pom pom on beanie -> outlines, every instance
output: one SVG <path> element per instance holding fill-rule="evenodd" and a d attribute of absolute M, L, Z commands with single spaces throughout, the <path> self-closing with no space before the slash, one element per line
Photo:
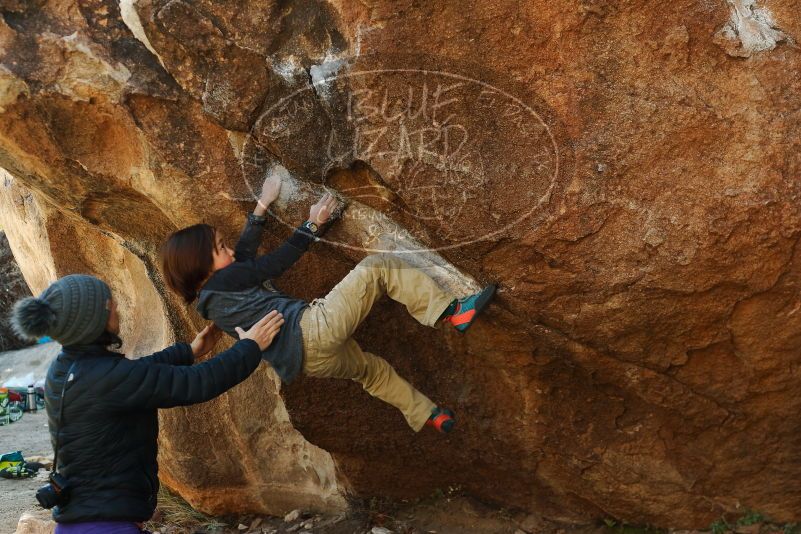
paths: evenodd
<path fill-rule="evenodd" d="M 55 311 L 48 302 L 38 298 L 33 297 L 29 297 L 21 300 L 16 303 L 13 308 L 11 320 L 12 327 L 16 334 L 22 338 L 34 341 L 38 338 L 47 335 L 56 326 L 57 320 L 57 316 Z"/>

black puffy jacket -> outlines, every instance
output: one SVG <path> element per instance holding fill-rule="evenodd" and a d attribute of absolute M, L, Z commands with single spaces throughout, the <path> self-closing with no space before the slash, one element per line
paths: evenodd
<path fill-rule="evenodd" d="M 147 357 L 130 360 L 101 346 L 66 347 L 49 368 L 45 389 L 45 398 L 52 444 L 59 440 L 58 470 L 69 481 L 72 488 L 68 504 L 53 509 L 53 517 L 59 524 L 92 521 L 126 521 L 141 522 L 149 519 L 155 511 L 158 487 L 157 443 L 158 429 L 157 409 L 194 404 L 210 400 L 247 378 L 258 366 L 262 356 L 258 346 L 253 340 L 241 340 L 226 352 L 195 366 L 190 345 L 180 343 Z M 71 376 L 66 389 L 62 424 L 58 425 L 62 387 L 69 371 Z"/>

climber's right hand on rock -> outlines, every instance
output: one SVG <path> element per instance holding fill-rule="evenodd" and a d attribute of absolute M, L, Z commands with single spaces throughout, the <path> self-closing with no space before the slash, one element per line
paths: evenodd
<path fill-rule="evenodd" d="M 262 351 L 266 350 L 270 345 L 284 323 L 283 315 L 276 311 L 272 311 L 251 327 L 248 331 L 244 331 L 241 327 L 236 327 L 236 331 L 239 336 L 240 340 L 246 339 L 250 339 L 256 342 Z"/>

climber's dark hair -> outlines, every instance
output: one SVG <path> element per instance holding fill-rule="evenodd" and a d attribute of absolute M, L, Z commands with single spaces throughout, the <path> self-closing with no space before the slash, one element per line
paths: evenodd
<path fill-rule="evenodd" d="M 202 283 L 212 271 L 214 261 L 213 253 L 216 249 L 215 228 L 206 224 L 196 224 L 173 233 L 164 244 L 161 251 L 162 270 L 167 284 L 170 288 L 181 296 L 184 301 L 188 304 L 194 301 Z"/>

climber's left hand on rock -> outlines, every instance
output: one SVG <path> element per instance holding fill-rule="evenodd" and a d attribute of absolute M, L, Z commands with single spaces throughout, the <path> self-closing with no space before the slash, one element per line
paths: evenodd
<path fill-rule="evenodd" d="M 336 198 L 332 194 L 327 192 L 323 196 L 318 202 L 311 207 L 310 211 L 309 220 L 319 225 L 326 223 L 337 208 L 338 202 Z"/>
<path fill-rule="evenodd" d="M 254 210 L 255 215 L 263 216 L 267 211 L 270 205 L 279 197 L 282 183 L 280 176 L 276 174 L 269 175 L 263 183 L 260 197 L 257 200 L 257 206 Z"/>

